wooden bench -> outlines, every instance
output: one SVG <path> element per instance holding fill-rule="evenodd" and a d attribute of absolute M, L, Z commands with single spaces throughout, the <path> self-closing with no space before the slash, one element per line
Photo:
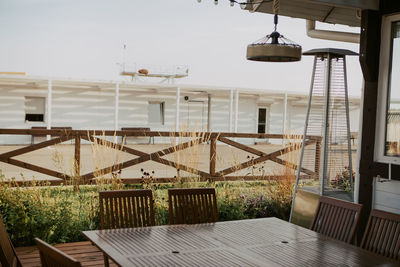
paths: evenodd
<path fill-rule="evenodd" d="M 144 127 L 125 127 L 120 129 L 123 131 L 130 131 L 141 132 L 145 133 L 146 132 L 150 132 L 151 130 L 150 128 Z M 149 139 L 148 144 L 149 144 L 153 143 L 154 145 L 154 137 L 150 136 L 152 137 L 149 137 Z M 127 144 L 126 139 L 127 138 L 129 137 L 125 137 L 125 144 L 126 142 Z M 141 137 L 137 137 L 135 138 L 139 138 Z"/>
<path fill-rule="evenodd" d="M 37 137 L 46 137 L 46 135 L 44 134 L 32 134 L 31 137 L 31 144 L 34 144 L 34 138 Z M 72 127 L 51 127 L 51 130 L 72 130 Z M 30 128 L 33 130 L 45 130 L 48 128 L 46 127 L 42 127 L 44 126 L 39 127 L 37 126 L 35 127 L 35 126 Z"/>

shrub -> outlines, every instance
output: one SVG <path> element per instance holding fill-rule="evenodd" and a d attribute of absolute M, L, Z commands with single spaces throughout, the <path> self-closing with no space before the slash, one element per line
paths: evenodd
<path fill-rule="evenodd" d="M 54 187 L 31 184 L 24 186 L 11 187 L 10 183 L 0 182 L 0 212 L 12 241 L 15 246 L 25 246 L 34 244 L 34 238 L 38 237 L 50 243 L 58 243 L 80 241 L 85 240 L 81 231 L 99 229 L 98 191 L 115 189 L 113 184 L 103 184 L 88 186 L 80 186 L 77 192 L 74 187 L 65 185 Z M 271 182 L 222 182 L 218 183 L 198 183 L 197 186 L 215 187 L 217 192 L 218 215 L 220 221 L 234 220 L 274 216 L 286 219 L 290 201 L 280 201 L 283 199 L 269 195 L 279 186 Z M 177 186 L 173 184 L 153 184 L 149 187 L 154 191 L 154 205 L 156 225 L 169 224 L 167 188 Z M 141 185 L 125 185 L 124 188 L 142 188 L 149 185 L 143 184 Z"/>
<path fill-rule="evenodd" d="M 350 176 L 351 178 L 350 172 L 350 168 L 347 166 L 345 166 L 343 171 L 337 174 L 335 177 L 333 181 L 331 181 L 331 185 L 334 189 L 335 188 L 349 192 L 351 191 Z M 355 173 L 353 170 L 352 175 L 353 182 L 354 184 L 355 177 Z"/>

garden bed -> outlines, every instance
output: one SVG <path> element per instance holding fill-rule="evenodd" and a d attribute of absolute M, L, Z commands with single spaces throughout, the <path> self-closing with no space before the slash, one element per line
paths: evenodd
<path fill-rule="evenodd" d="M 154 184 L 144 183 L 137 185 L 123 185 L 117 182 L 109 184 L 101 184 L 90 186 L 79 186 L 79 188 L 64 185 L 55 187 L 51 187 L 35 185 L 14 187 L 10 187 L 8 183 L 0 183 L 0 212 L 14 246 L 25 246 L 34 244 L 34 238 L 38 237 L 50 243 L 59 243 L 79 241 L 85 240 L 81 231 L 99 228 L 98 192 L 104 190 L 152 188 L 154 195 L 154 202 L 156 225 L 168 224 L 168 196 L 167 189 L 173 187 L 216 187 L 219 221 L 266 217 L 274 216 L 287 220 L 289 215 L 293 184 L 292 178 L 291 181 L 235 182 L 197 183 Z"/>

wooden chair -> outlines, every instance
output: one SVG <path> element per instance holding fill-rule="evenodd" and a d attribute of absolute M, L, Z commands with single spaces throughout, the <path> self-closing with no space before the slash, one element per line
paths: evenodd
<path fill-rule="evenodd" d="M 100 212 L 100 229 L 106 229 L 129 228 L 137 227 L 154 226 L 155 222 L 152 191 L 150 190 L 119 190 L 115 191 L 103 191 L 99 192 Z M 106 267 L 109 266 L 108 256 L 104 254 L 104 262 Z"/>
<path fill-rule="evenodd" d="M 310 229 L 334 239 L 346 242 L 347 243 L 352 243 L 354 239 L 356 230 L 359 220 L 362 205 L 349 202 L 328 197 L 321 196 L 319 202 L 316 213 L 312 222 Z"/>
<path fill-rule="evenodd" d="M 371 252 L 379 254 L 395 260 L 400 260 L 400 215 L 387 212 L 379 210 L 372 210 L 370 214 L 367 226 L 363 236 L 361 244 L 361 248 L 365 249 Z"/>
<path fill-rule="evenodd" d="M 152 191 L 150 190 L 118 190 L 116 191 L 105 191 L 99 192 L 100 210 L 100 229 L 106 229 L 129 228 L 136 227 L 155 226 Z"/>
<path fill-rule="evenodd" d="M 216 196 L 214 188 L 195 188 L 191 189 L 168 189 L 169 205 L 169 212 L 170 224 L 188 224 L 209 223 L 218 221 L 217 206 Z"/>
<path fill-rule="evenodd" d="M 6 230 L 6 229 L 1 217 L 0 218 L 0 266 L 6 267 L 7 266 L 13 267 L 15 266 L 20 267 L 22 266 L 16 254 L 15 250 Z"/>
<path fill-rule="evenodd" d="M 80 267 L 82 266 L 80 262 L 69 256 L 63 252 L 45 242 L 38 238 L 34 238 L 37 245 L 39 252 L 40 256 L 41 264 L 44 267 Z"/>

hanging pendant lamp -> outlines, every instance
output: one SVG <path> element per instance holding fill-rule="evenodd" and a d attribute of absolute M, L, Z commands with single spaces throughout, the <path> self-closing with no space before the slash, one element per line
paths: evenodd
<path fill-rule="evenodd" d="M 247 46 L 247 53 L 246 58 L 253 61 L 272 62 L 293 62 L 301 60 L 302 50 L 301 46 L 286 38 L 277 31 L 278 18 L 278 14 L 279 1 L 275 0 L 273 8 L 275 13 L 274 20 L 274 31 L 270 34 Z"/>

